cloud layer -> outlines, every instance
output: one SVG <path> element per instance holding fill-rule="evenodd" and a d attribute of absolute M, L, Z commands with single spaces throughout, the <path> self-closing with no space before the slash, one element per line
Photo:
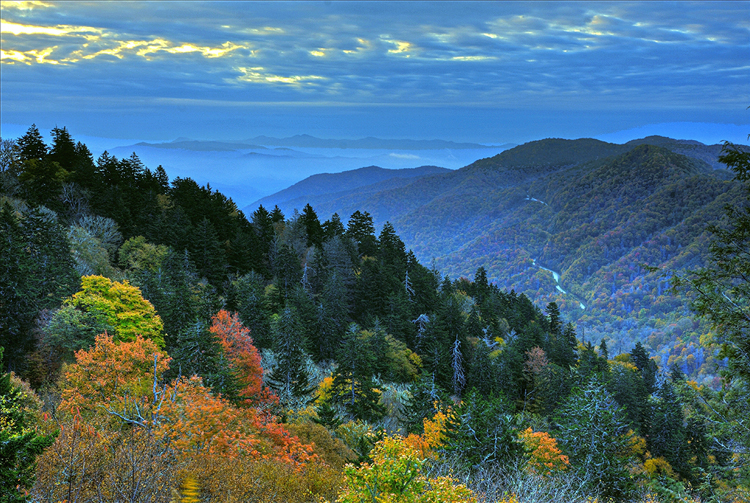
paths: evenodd
<path fill-rule="evenodd" d="M 262 133 L 297 117 L 303 132 L 315 133 L 315 127 L 370 135 L 391 125 L 402 136 L 421 122 L 434 123 L 425 128 L 433 137 L 441 131 L 435 123 L 456 116 L 452 127 L 479 130 L 510 131 L 490 122 L 515 121 L 522 130 L 541 122 L 585 121 L 604 132 L 658 121 L 745 122 L 750 72 L 750 20 L 747 3 L 621 2 L 475 2 L 2 2 L 2 109 L 4 122 L 34 121 L 34 114 L 63 123 L 69 120 L 117 135 L 132 127 L 152 135 L 157 120 L 169 138 L 201 128 L 196 114 L 214 136 L 229 124 Z M 105 120 L 114 116 L 125 122 L 116 126 Z"/>

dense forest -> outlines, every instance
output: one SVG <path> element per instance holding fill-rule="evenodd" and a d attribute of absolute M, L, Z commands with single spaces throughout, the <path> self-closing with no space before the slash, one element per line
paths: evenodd
<path fill-rule="evenodd" d="M 248 217 L 221 193 L 187 178 L 170 179 L 161 165 L 152 171 L 134 155 L 120 160 L 105 152 L 97 159 L 64 128 L 53 128 L 49 146 L 34 125 L 22 138 L 2 141 L 0 183 L 0 341 L 3 371 L 0 381 L 0 501 L 39 501 L 436 502 L 617 501 L 670 502 L 747 501 L 750 496 L 750 407 L 747 317 L 750 217 L 747 206 L 728 208 L 724 226 L 711 228 L 714 239 L 706 253 L 715 265 L 671 281 L 670 288 L 693 292 L 694 308 L 715 335 L 705 349 L 728 361 L 717 389 L 689 380 L 679 365 L 661 366 L 640 343 L 616 352 L 606 340 L 582 342 L 555 302 L 539 306 L 523 294 L 499 289 L 481 265 L 472 277 L 452 279 L 420 263 L 388 222 L 378 232 L 368 211 L 356 210 L 345 221 L 337 214 L 322 222 L 311 205 L 287 215 L 261 206 Z M 748 195 L 749 155 L 728 146 L 723 157 Z"/>
<path fill-rule="evenodd" d="M 711 333 L 708 324 L 692 318 L 686 297 L 671 290 L 670 277 L 660 274 L 663 269 L 678 275 L 691 268 L 704 265 L 708 254 L 706 225 L 720 221 L 726 204 L 741 205 L 744 197 L 742 187 L 718 160 L 722 146 L 660 137 L 648 137 L 619 145 L 591 139 L 545 139 L 520 145 L 452 172 L 429 173 L 412 179 L 394 178 L 386 182 L 366 176 L 366 169 L 327 175 L 327 191 L 315 176 L 263 200 L 276 202 L 284 213 L 311 203 L 321 217 L 349 214 L 366 207 L 378 227 L 390 220 L 406 245 L 422 263 L 434 262 L 444 275 L 472 277 L 479 266 L 486 268 L 488 280 L 504 289 L 526 294 L 539 307 L 555 301 L 566 320 L 575 321 L 579 339 L 599 342 L 602 338 L 619 354 L 641 342 L 663 368 L 675 365 L 692 380 L 719 389 L 718 371 L 726 362 L 699 342 Z M 348 188 L 353 181 L 360 182 L 356 188 Z"/>

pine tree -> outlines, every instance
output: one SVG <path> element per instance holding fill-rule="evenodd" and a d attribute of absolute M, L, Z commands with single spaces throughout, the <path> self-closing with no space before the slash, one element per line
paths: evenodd
<path fill-rule="evenodd" d="M 288 406 L 294 406 L 295 401 L 310 394 L 314 388 L 311 388 L 305 362 L 305 347 L 306 343 L 302 330 L 302 326 L 296 309 L 287 306 L 275 319 L 273 324 L 274 348 L 277 363 L 268 377 L 268 385 L 276 391 L 282 402 Z"/>
<path fill-rule="evenodd" d="M 29 160 L 43 160 L 47 155 L 47 147 L 43 140 L 42 136 L 35 124 L 33 124 L 27 131 L 25 135 L 18 139 L 17 143 L 20 151 L 20 160 L 24 161 Z"/>
<path fill-rule="evenodd" d="M 585 387 L 575 390 L 567 400 L 556 417 L 557 429 L 555 436 L 570 459 L 572 466 L 588 487 L 598 492 L 603 496 L 622 500 L 628 496 L 633 488 L 632 478 L 627 470 L 632 457 L 630 446 L 632 436 L 622 408 L 607 391 L 601 381 L 594 376 Z"/>
<path fill-rule="evenodd" d="M 203 321 L 197 320 L 180 331 L 175 338 L 175 342 L 170 353 L 173 359 L 165 376 L 169 379 L 173 379 L 178 376 L 190 377 L 196 375 L 202 378 L 205 385 L 209 387 L 216 393 L 220 393 L 231 400 L 237 400 L 240 387 L 225 355 L 218 339 L 210 330 L 210 324 Z"/>
<path fill-rule="evenodd" d="M 76 146 L 66 127 L 61 128 L 55 127 L 52 131 L 53 143 L 48 155 L 50 160 L 58 163 L 64 169 L 70 171 L 76 168 L 78 159 L 76 153 Z"/>
<path fill-rule="evenodd" d="M 348 412 L 354 416 L 365 420 L 372 421 L 379 419 L 385 414 L 385 407 L 379 403 L 379 396 L 374 389 L 373 376 L 378 356 L 373 350 L 371 345 L 372 339 L 362 332 L 356 324 L 352 323 L 349 327 L 341 343 L 337 357 L 338 366 L 334 378 L 332 389 L 333 401 L 344 406 Z"/>
<path fill-rule="evenodd" d="M 637 342 L 630 354 L 633 362 L 642 374 L 648 395 L 654 392 L 656 388 L 656 378 L 657 366 L 655 362 L 651 360 L 648 353 L 640 342 Z"/>
<path fill-rule="evenodd" d="M 670 464 L 675 471 L 683 477 L 689 478 L 691 474 L 691 469 L 689 465 L 690 451 L 684 424 L 685 420 L 681 404 L 670 381 L 663 380 L 655 393 L 649 425 L 647 439 L 647 443 L 649 450 L 654 457 L 663 456 Z"/>
<path fill-rule="evenodd" d="M 475 390 L 471 390 L 449 416 L 446 426 L 447 441 L 445 447 L 445 451 L 456 456 L 462 463 L 471 468 L 478 468 L 482 466 L 501 466 L 513 464 L 524 452 L 514 429 L 510 404 L 501 396 L 482 396 Z"/>
<path fill-rule="evenodd" d="M 309 203 L 306 204 L 300 217 L 301 222 L 304 227 L 306 235 L 306 246 L 308 247 L 312 246 L 321 247 L 325 236 L 323 228 L 316 213 Z"/>
<path fill-rule="evenodd" d="M 368 212 L 361 213 L 360 211 L 355 211 L 350 218 L 345 235 L 356 242 L 359 256 L 369 256 L 373 257 L 377 255 L 378 244 L 375 235 L 373 222 L 372 218 Z"/>

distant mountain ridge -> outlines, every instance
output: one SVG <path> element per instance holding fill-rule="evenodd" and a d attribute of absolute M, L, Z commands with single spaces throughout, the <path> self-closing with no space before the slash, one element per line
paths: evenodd
<path fill-rule="evenodd" d="M 690 374 L 706 362 L 698 340 L 706 329 L 685 321 L 689 315 L 678 299 L 668 295 L 669 281 L 644 266 L 662 267 L 677 271 L 702 263 L 707 241 L 706 223 L 719 220 L 725 204 L 740 200 L 738 186 L 717 159 L 722 146 L 653 136 L 619 145 L 592 139 L 569 140 L 549 139 L 531 142 L 475 162 L 458 170 L 421 176 L 398 186 L 369 186 L 304 195 L 291 199 L 267 197 L 264 206 L 278 205 L 286 212 L 310 202 L 322 221 L 336 211 L 345 223 L 354 210 L 370 212 L 377 227 L 390 220 L 399 236 L 424 264 L 434 259 L 437 268 L 451 277 L 472 276 L 480 265 L 500 287 L 526 293 L 541 306 L 556 300 L 568 319 L 577 321 L 588 340 L 606 338 L 615 350 L 629 350 L 640 340 L 667 361 L 678 362 Z"/>
<path fill-rule="evenodd" d="M 334 197 L 337 193 L 345 195 L 357 189 L 361 192 L 363 187 L 370 187 L 370 192 L 407 185 L 415 179 L 420 177 L 450 172 L 451 170 L 435 166 L 422 166 L 417 168 L 397 169 L 387 169 L 376 166 L 371 166 L 338 173 L 324 173 L 313 175 L 273 195 L 261 199 L 242 209 L 248 214 L 255 210 L 260 205 L 280 206 L 284 212 L 291 213 L 295 208 L 300 209 L 306 204 L 319 200 L 325 200 Z M 381 184 L 389 181 L 392 182 L 387 186 Z"/>
<path fill-rule="evenodd" d="M 269 146 L 306 147 L 311 148 L 369 149 L 421 150 L 460 149 L 474 149 L 486 147 L 486 145 L 471 143 L 460 143 L 443 140 L 384 139 L 371 137 L 356 139 L 323 139 L 304 134 L 280 139 L 266 136 L 259 136 L 247 140 L 246 142 Z"/>

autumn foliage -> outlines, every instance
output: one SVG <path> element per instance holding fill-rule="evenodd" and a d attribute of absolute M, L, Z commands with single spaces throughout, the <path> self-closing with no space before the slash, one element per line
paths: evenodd
<path fill-rule="evenodd" d="M 250 336 L 250 331 L 242 324 L 236 312 L 231 314 L 225 310 L 221 310 L 213 317 L 210 332 L 216 336 L 230 362 L 230 366 L 234 372 L 241 386 L 238 394 L 248 405 L 266 403 L 278 401 L 277 397 L 267 388 L 263 386 L 263 370 L 261 366 L 261 357 Z"/>
<path fill-rule="evenodd" d="M 438 411 L 435 415 L 432 420 L 426 418 L 423 420 L 424 432 L 422 435 L 410 434 L 404 440 L 404 444 L 409 447 L 415 449 L 421 459 L 436 458 L 438 449 L 444 445 L 445 439 L 446 424 L 447 416 L 442 411 Z"/>
<path fill-rule="evenodd" d="M 168 438 L 175 449 L 185 454 L 202 452 L 234 458 L 242 455 L 265 459 L 275 458 L 293 464 L 302 464 L 314 458 L 311 446 L 302 444 L 297 437 L 292 435 L 270 415 L 259 409 L 235 407 L 223 398 L 212 395 L 197 376 L 180 380 L 166 388 L 166 398 L 161 407 L 161 419 L 155 430 L 157 437 Z"/>
<path fill-rule="evenodd" d="M 133 419 L 145 420 L 144 414 L 150 409 L 154 391 L 154 379 L 158 379 L 167 369 L 171 358 L 160 350 L 155 342 L 137 335 L 132 342 L 115 342 L 112 336 L 105 333 L 96 337 L 95 345 L 87 350 L 80 350 L 75 353 L 76 363 L 67 366 L 62 383 L 62 401 L 59 406 L 60 411 L 88 416 L 104 413 L 111 414 L 115 413 Z"/>
<path fill-rule="evenodd" d="M 425 460 L 420 458 L 418 451 L 407 445 L 401 436 L 385 437 L 377 443 L 371 452 L 372 462 L 356 468 L 350 464 L 344 470 L 347 486 L 337 499 L 337 503 L 369 503 L 373 502 L 394 503 L 472 503 L 476 500 L 471 490 L 449 477 L 428 478 L 422 471 Z"/>
<path fill-rule="evenodd" d="M 523 443 L 527 452 L 527 460 L 526 469 L 533 474 L 547 475 L 566 470 L 569 465 L 569 460 L 567 456 L 562 454 L 557 445 L 557 441 L 546 432 L 534 432 L 530 427 L 519 434 L 520 439 Z"/>

